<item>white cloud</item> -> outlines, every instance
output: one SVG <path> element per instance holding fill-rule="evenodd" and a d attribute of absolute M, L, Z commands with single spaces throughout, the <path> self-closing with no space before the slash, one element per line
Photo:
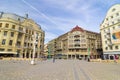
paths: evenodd
<path fill-rule="evenodd" d="M 22 0 L 23 2 L 34 10 L 41 16 L 48 20 L 49 21 L 54 24 L 57 24 L 55 22 L 43 13 L 35 7 L 26 1 L 24 0 Z"/>
<path fill-rule="evenodd" d="M 14 12 L 19 15 L 19 14 L 22 15 L 26 13 L 27 12 L 33 20 L 41 25 L 42 29 L 45 30 L 46 35 L 45 40 L 46 38 L 46 42 L 57 37 L 61 34 L 61 35 L 69 31 L 74 27 L 77 25 L 83 28 L 84 29 L 94 31 L 99 31 L 99 27 L 100 23 L 104 17 L 102 16 L 105 16 L 105 11 L 102 9 L 107 6 L 107 7 L 115 3 L 113 2 L 118 0 L 110 0 L 111 1 L 105 0 L 58 0 L 42 0 L 44 1 L 36 0 L 37 1 L 29 0 L 24 0 L 18 1 L 16 0 L 16 2 L 14 3 L 4 3 L 0 2 L 1 3 L 1 7 L 0 8 L 2 11 L 13 12 Z M 63 12 L 63 14 L 56 13 L 58 14 L 52 14 L 52 12 L 53 11 L 54 12 L 61 11 L 61 13 Z M 50 13 L 47 13 L 45 12 L 46 10 L 51 10 L 51 11 Z M 33 1 L 35 4 L 37 5 L 33 5 Z M 56 10 L 52 10 L 51 9 L 52 9 L 52 8 Z M 99 4 L 98 6 L 95 4 Z M 16 6 L 13 6 L 14 4 Z M 39 3 L 42 2 L 44 3 Z M 11 4 L 12 6 L 10 6 Z M 67 14 L 64 14 L 65 13 Z"/>

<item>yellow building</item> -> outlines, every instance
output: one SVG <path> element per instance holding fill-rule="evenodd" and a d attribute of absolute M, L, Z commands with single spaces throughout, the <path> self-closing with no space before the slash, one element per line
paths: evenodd
<path fill-rule="evenodd" d="M 105 18 L 104 19 L 100 26 L 101 36 L 102 40 L 102 44 L 104 56 L 104 58 L 110 59 L 114 59 L 116 57 L 117 58 L 119 54 L 120 57 L 120 4 L 115 4 L 117 5 L 113 5 L 108 11 Z"/>
<path fill-rule="evenodd" d="M 5 13 L 1 12 L 0 15 L 0 56 L 9 57 L 14 57 L 27 58 L 31 58 L 33 57 L 33 53 L 34 49 L 33 51 L 34 43 L 35 45 L 35 58 L 39 58 L 42 53 L 43 53 L 44 47 L 44 32 L 41 28 L 41 26 L 36 23 L 31 19 L 29 19 L 27 13 L 25 17 L 17 16 L 19 15 L 9 13 Z M 35 39 L 35 42 L 34 41 Z"/>
<path fill-rule="evenodd" d="M 101 36 L 100 34 L 95 32 L 89 31 L 83 29 L 78 26 L 77 26 L 70 31 L 64 34 L 53 40 L 48 43 L 48 44 L 52 44 L 50 45 L 48 45 L 50 49 L 50 53 L 52 54 L 65 56 L 63 57 L 65 58 L 73 59 L 78 58 L 83 58 L 85 59 L 89 57 L 94 58 L 99 58 L 102 53 L 101 44 Z"/>
<path fill-rule="evenodd" d="M 50 41 L 49 42 L 47 45 L 48 53 L 48 58 L 50 58 L 54 56 L 56 52 L 56 39 L 54 39 Z"/>

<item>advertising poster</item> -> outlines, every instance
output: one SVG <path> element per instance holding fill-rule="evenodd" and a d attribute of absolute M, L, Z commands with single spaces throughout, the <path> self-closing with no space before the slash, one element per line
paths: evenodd
<path fill-rule="evenodd" d="M 120 42 L 120 29 L 116 29 L 118 30 L 114 30 L 112 33 L 112 43 L 115 44 L 119 44 Z"/>

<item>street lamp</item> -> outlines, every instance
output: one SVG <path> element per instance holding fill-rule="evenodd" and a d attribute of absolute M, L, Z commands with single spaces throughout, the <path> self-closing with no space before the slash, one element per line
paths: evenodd
<path fill-rule="evenodd" d="M 36 31 L 33 36 L 32 34 L 33 42 L 33 53 L 31 63 L 33 66 L 35 63 L 35 51 L 36 53 L 35 48 L 37 47 L 35 47 L 38 42 L 38 41 L 40 37 L 39 35 L 36 35 Z"/>
<path fill-rule="evenodd" d="M 50 49 L 50 45 L 48 45 L 48 59 L 50 59 L 50 51 L 51 53 Z"/>
<path fill-rule="evenodd" d="M 90 47 L 88 47 L 88 63 L 90 60 Z"/>

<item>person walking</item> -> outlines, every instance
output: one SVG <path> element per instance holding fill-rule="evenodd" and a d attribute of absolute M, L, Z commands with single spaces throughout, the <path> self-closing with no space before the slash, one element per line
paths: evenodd
<path fill-rule="evenodd" d="M 55 61 L 55 56 L 53 56 L 53 64 Z"/>
<path fill-rule="evenodd" d="M 117 58 L 115 54 L 114 57 L 114 62 L 117 63 Z"/>

